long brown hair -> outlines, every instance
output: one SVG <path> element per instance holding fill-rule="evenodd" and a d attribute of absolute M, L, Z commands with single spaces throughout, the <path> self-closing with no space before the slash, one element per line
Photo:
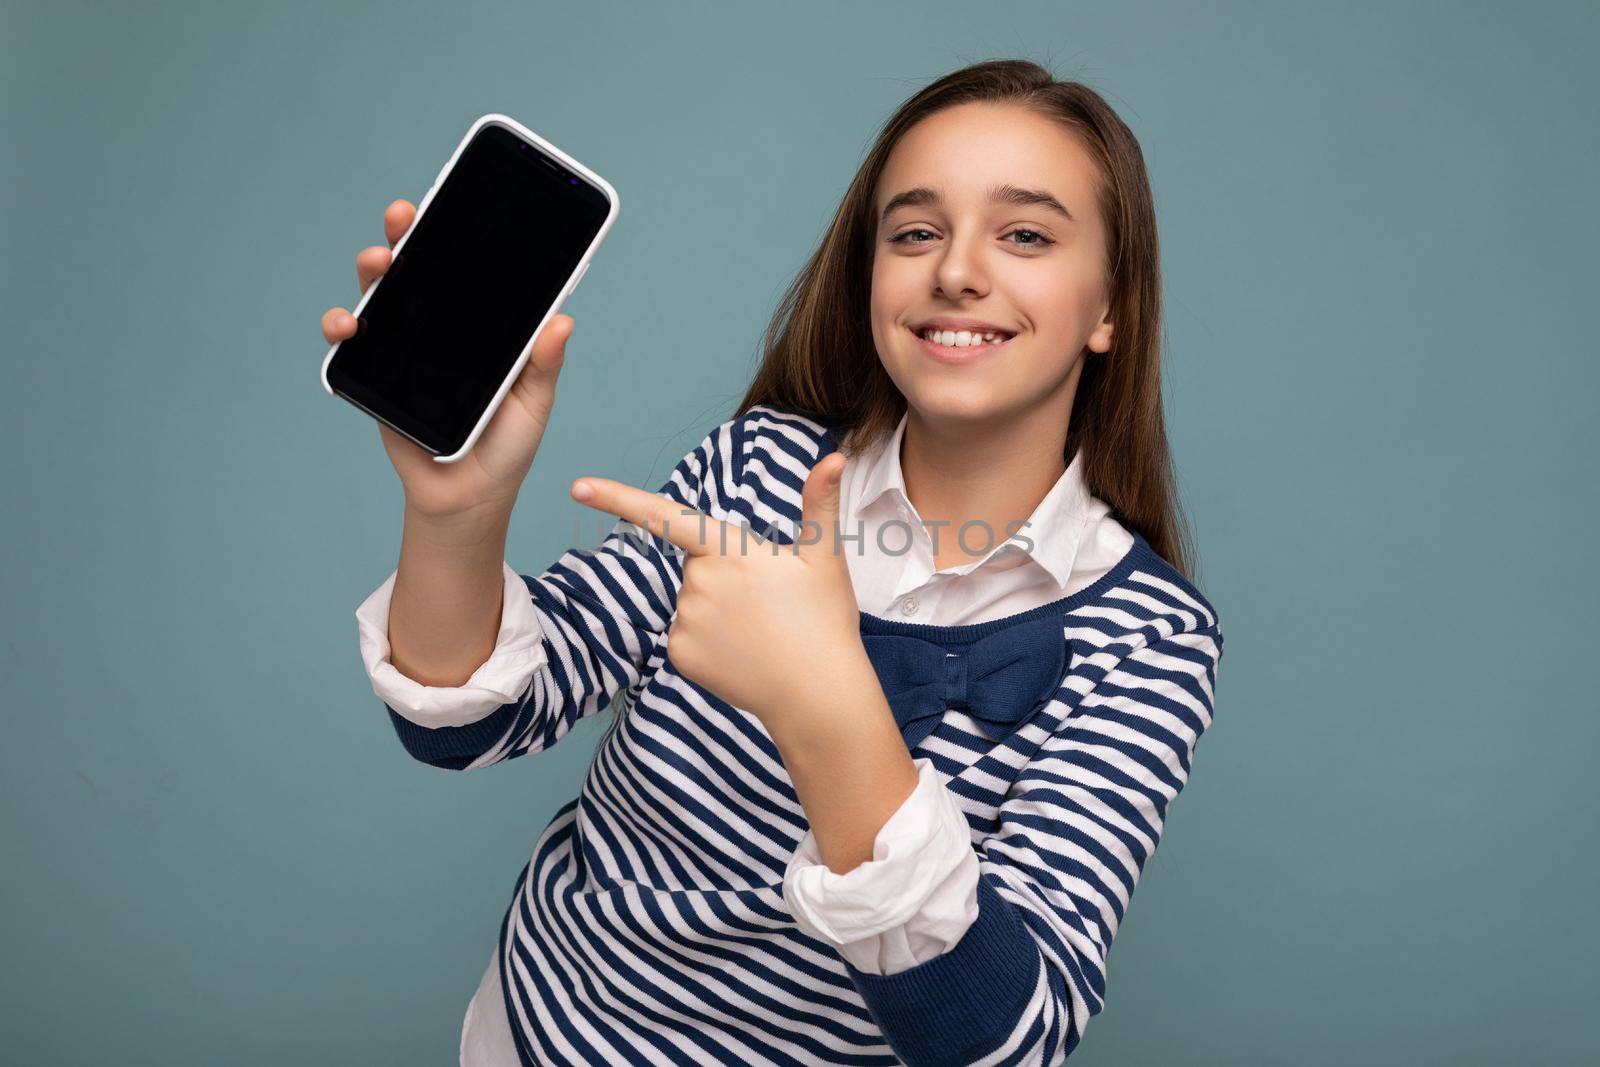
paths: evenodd
<path fill-rule="evenodd" d="M 1108 354 L 1086 354 L 1070 415 L 1064 461 L 1081 449 L 1088 491 L 1108 504 L 1117 520 L 1141 533 L 1154 551 L 1190 579 L 1194 555 L 1166 437 L 1161 388 L 1162 320 L 1159 251 L 1154 202 L 1139 144 L 1130 130 L 1098 93 L 1078 82 L 1058 81 L 1044 67 L 1027 60 L 992 60 L 971 65 L 940 78 L 908 99 L 884 124 L 849 187 L 825 236 L 781 299 L 764 336 L 761 366 L 733 416 L 738 417 L 759 403 L 795 409 L 836 428 L 843 451 L 859 453 L 892 432 L 908 403 L 876 356 L 869 319 L 871 273 L 875 244 L 874 194 L 892 148 L 911 127 L 939 110 L 967 102 L 1015 103 L 1059 121 L 1084 144 L 1099 168 L 1098 205 L 1106 233 L 1114 339 Z"/>

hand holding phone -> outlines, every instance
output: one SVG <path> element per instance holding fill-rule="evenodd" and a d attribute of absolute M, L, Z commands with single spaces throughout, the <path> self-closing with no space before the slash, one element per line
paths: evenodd
<path fill-rule="evenodd" d="M 537 451 L 553 407 L 557 377 L 564 360 L 565 346 L 575 324 L 570 315 L 552 316 L 535 339 L 530 355 L 507 395 L 478 438 L 467 462 L 442 464 L 433 455 L 379 419 L 378 426 L 382 442 L 402 482 L 408 504 L 421 515 L 441 519 L 481 512 L 509 512 Z M 392 249 L 413 224 L 417 208 L 402 198 L 391 203 L 382 216 L 388 247 L 373 245 L 356 254 L 358 285 L 363 295 L 392 265 Z M 334 306 L 321 317 L 322 334 L 329 344 L 337 344 L 357 334 L 357 318 L 343 307 Z"/>
<path fill-rule="evenodd" d="M 592 170 L 511 117 L 491 112 L 473 122 L 418 205 L 396 202 L 385 219 L 391 250 L 369 249 L 375 267 L 363 276 L 364 292 L 345 325 L 322 361 L 323 389 L 367 413 L 430 456 L 433 464 L 456 465 L 469 456 L 512 393 L 540 335 L 578 284 L 615 219 L 619 202 L 615 189 Z M 523 388 L 516 393 L 542 428 L 550 398 Z M 521 454 L 514 448 L 488 460 L 492 468 Z"/>

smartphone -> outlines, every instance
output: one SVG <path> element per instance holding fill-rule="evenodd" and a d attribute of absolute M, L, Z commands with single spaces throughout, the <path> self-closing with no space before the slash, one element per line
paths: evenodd
<path fill-rule="evenodd" d="M 438 463 L 452 463 L 466 457 L 528 360 L 535 337 L 575 288 L 614 221 L 619 207 L 617 192 L 605 179 L 519 122 L 493 112 L 474 121 L 418 205 L 413 223 L 393 248 L 390 268 L 368 288 L 352 312 L 359 322 L 356 334 L 331 346 L 322 363 L 322 386 L 426 449 Z"/>

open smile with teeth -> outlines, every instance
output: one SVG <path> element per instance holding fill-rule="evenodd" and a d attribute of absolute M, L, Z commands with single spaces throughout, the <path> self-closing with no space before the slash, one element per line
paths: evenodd
<path fill-rule="evenodd" d="M 979 347 L 985 345 L 1000 345 L 1011 339 L 1013 335 L 1004 331 L 987 331 L 983 332 L 943 330 L 928 328 L 920 331 L 918 336 L 932 343 L 952 347 Z"/>

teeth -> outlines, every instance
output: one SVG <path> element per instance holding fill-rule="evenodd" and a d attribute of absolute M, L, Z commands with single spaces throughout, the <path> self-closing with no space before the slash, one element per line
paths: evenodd
<path fill-rule="evenodd" d="M 928 329 L 921 333 L 924 338 L 938 344 L 956 347 L 968 347 L 1000 342 L 1006 339 L 1005 335 L 990 331 L 981 334 L 965 330 L 959 331 Z"/>

